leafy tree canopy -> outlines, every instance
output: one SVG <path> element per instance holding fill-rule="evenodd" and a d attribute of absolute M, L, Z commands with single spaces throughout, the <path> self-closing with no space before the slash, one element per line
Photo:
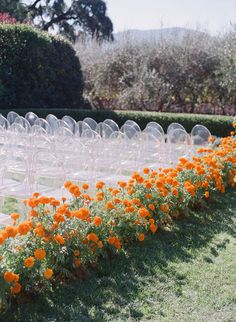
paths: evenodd
<path fill-rule="evenodd" d="M 75 40 L 77 36 L 84 34 L 88 35 L 98 40 L 113 40 L 113 25 L 110 19 L 107 15 L 107 10 L 106 3 L 102 0 L 19 0 L 0 0 L 0 12 L 8 12 L 18 20 L 22 22 L 29 21 L 41 29 L 46 31 L 50 30 L 64 35 L 71 40 Z"/>

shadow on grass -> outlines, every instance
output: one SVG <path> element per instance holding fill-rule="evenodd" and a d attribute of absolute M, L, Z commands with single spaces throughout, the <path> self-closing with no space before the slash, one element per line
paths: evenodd
<path fill-rule="evenodd" d="M 230 236 L 236 237 L 236 191 L 230 191 L 226 195 L 215 198 L 210 207 L 197 213 L 193 213 L 182 221 L 176 221 L 171 231 L 160 230 L 158 234 L 142 243 L 131 245 L 124 254 L 110 261 L 100 261 L 96 270 L 90 272 L 89 278 L 84 281 L 79 280 L 68 285 L 58 285 L 51 294 L 41 295 L 30 303 L 24 303 L 2 317 L 2 321 L 55 321 L 59 322 L 76 321 L 102 321 L 118 317 L 122 320 L 121 307 L 127 307 L 132 317 L 138 319 L 142 317 L 141 313 L 128 305 L 135 300 L 139 289 L 145 283 L 155 278 L 153 282 L 164 283 L 170 276 L 176 285 L 176 291 L 186 277 L 182 272 L 175 271 L 173 264 L 180 262 L 189 262 L 205 247 L 211 242 L 214 236 L 220 233 L 226 233 Z M 227 237 L 209 248 L 214 260 L 221 248 L 225 248 L 228 242 Z M 203 259 L 209 263 L 213 262 L 212 258 L 207 257 Z M 123 320 L 128 319 L 126 315 Z"/>

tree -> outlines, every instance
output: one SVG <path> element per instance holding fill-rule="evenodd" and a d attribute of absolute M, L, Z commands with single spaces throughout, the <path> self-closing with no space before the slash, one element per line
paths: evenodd
<path fill-rule="evenodd" d="M 50 30 L 64 35 L 71 40 L 75 40 L 78 35 L 83 34 L 89 35 L 98 40 L 113 40 L 113 25 L 110 19 L 106 14 L 107 10 L 106 3 L 102 0 L 19 0 L 1 0 L 0 9 L 1 12 L 9 12 L 14 17 L 20 21 L 30 21 L 36 26 L 43 30 L 48 31 Z"/>

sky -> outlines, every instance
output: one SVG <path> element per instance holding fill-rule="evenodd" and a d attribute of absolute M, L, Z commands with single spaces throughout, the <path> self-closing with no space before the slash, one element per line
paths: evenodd
<path fill-rule="evenodd" d="M 128 29 L 139 29 L 141 30 L 156 29 L 167 27 L 184 27 L 208 31 L 213 34 L 227 31 L 230 27 L 230 23 L 236 24 L 236 0 L 106 0 L 108 11 L 108 16 L 112 19 L 115 32 L 122 31 Z"/>

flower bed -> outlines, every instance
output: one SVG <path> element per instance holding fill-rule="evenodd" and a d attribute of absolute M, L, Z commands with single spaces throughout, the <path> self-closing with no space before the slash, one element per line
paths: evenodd
<path fill-rule="evenodd" d="M 25 292 L 37 292 L 49 288 L 56 282 L 63 282 L 77 278 L 91 265 L 95 265 L 99 257 L 107 257 L 120 252 L 132 241 L 143 242 L 148 235 L 157 233 L 160 226 L 164 225 L 177 217 L 188 209 L 210 199 L 212 194 L 217 192 L 224 193 L 227 187 L 234 187 L 236 172 L 236 139 L 233 132 L 230 137 L 222 139 L 220 145 L 214 149 L 200 149 L 198 157 L 194 157 L 191 161 L 181 158 L 175 168 L 161 169 L 157 172 L 145 168 L 142 174 L 134 173 L 128 182 L 118 182 L 119 188 L 106 187 L 103 182 L 98 182 L 96 186 L 96 196 L 92 197 L 87 194 L 88 187 L 87 183 L 80 187 L 69 181 L 65 183 L 65 188 L 72 194 L 72 199 L 68 201 L 64 197 L 60 200 L 40 195 L 36 193 L 24 203 L 29 207 L 29 219 L 19 223 L 20 215 L 16 213 L 11 214 L 13 224 L 0 231 L 0 294 L 1 308 L 5 308 L 11 298 L 16 298 Z"/>

